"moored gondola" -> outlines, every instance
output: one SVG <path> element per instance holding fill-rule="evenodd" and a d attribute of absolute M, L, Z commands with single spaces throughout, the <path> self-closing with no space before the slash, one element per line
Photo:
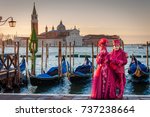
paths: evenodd
<path fill-rule="evenodd" d="M 40 74 L 36 76 L 31 75 L 30 77 L 30 81 L 32 86 L 39 86 L 50 85 L 56 83 L 58 83 L 62 77 L 63 78 L 65 75 L 65 74 L 67 71 L 68 62 L 64 61 L 66 60 L 64 58 L 62 61 L 62 71 L 61 69 L 62 74 L 58 74 L 59 72 L 58 71 L 58 67 L 53 67 L 49 69 L 46 73 Z"/>
<path fill-rule="evenodd" d="M 40 74 L 36 76 L 30 76 L 30 81 L 32 86 L 39 86 L 50 85 L 54 83 L 57 83 L 62 77 L 57 74 L 59 73 L 57 73 L 53 75 L 48 75 L 48 73 L 42 73 L 44 74 Z"/>
<path fill-rule="evenodd" d="M 81 65 L 76 68 L 75 71 L 71 72 L 68 76 L 69 81 L 73 84 L 81 84 L 86 83 L 86 82 L 91 80 L 92 74 L 92 64 L 90 60 L 86 57 L 85 60 L 84 64 Z"/>
<path fill-rule="evenodd" d="M 145 66 L 147 65 L 145 65 L 139 61 L 138 61 L 134 55 L 132 55 L 131 62 L 128 69 L 128 73 L 131 75 L 131 81 L 136 82 L 149 82 L 149 71 L 147 67 Z"/>

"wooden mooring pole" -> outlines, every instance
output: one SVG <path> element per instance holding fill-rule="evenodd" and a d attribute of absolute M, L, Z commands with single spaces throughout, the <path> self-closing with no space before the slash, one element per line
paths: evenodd
<path fill-rule="evenodd" d="M 29 38 L 27 38 L 26 41 L 26 62 L 28 66 L 28 52 L 29 42 Z M 28 70 L 27 72 L 28 69 L 26 69 L 26 77 L 27 81 L 28 81 L 27 77 L 28 79 Z M 25 67 L 27 68 L 27 66 Z"/>
<path fill-rule="evenodd" d="M 58 53 L 58 74 L 60 78 L 62 75 L 62 73 L 61 66 L 62 68 L 61 63 L 62 58 L 61 49 L 61 42 L 59 42 Z"/>
<path fill-rule="evenodd" d="M 4 52 L 5 46 L 4 41 L 2 41 L 2 58 L 4 61 Z"/>
<path fill-rule="evenodd" d="M 16 54 L 17 53 L 16 46 L 16 42 L 14 42 L 14 53 Z"/>
<path fill-rule="evenodd" d="M 75 46 L 75 42 L 74 40 L 73 47 L 73 70 L 74 68 L 74 50 Z"/>
<path fill-rule="evenodd" d="M 47 64 L 48 60 L 49 54 L 48 48 L 49 50 L 48 44 L 46 44 L 46 56 L 45 67 L 46 71 L 47 69 Z"/>
<path fill-rule="evenodd" d="M 17 61 L 18 73 L 17 85 L 21 84 L 20 83 L 20 79 L 21 75 L 20 77 L 20 72 L 19 59 L 19 42 L 17 42 L 16 53 L 17 51 Z"/>
<path fill-rule="evenodd" d="M 146 56 L 147 68 L 149 71 L 149 52 L 148 48 L 149 44 L 147 40 L 146 47 Z"/>
<path fill-rule="evenodd" d="M 28 64 L 28 49 L 29 39 L 27 37 L 26 42 L 26 61 Z"/>
<path fill-rule="evenodd" d="M 43 57 L 44 45 L 44 41 L 42 41 L 42 49 L 41 62 L 41 73 L 43 73 Z"/>
<path fill-rule="evenodd" d="M 97 56 L 98 54 L 98 40 L 97 42 Z"/>
<path fill-rule="evenodd" d="M 66 41 L 65 50 L 65 58 L 67 58 L 67 43 Z"/>
<path fill-rule="evenodd" d="M 12 89 L 12 82 L 10 77 L 9 76 L 9 63 L 10 65 L 9 55 L 7 55 L 6 58 L 7 64 L 6 62 L 7 66 L 7 86 L 5 86 L 9 89 Z M 16 79 L 18 76 L 19 75 L 16 75 Z M 18 83 L 17 81 L 16 85 Z"/>
<path fill-rule="evenodd" d="M 92 77 L 94 74 L 94 47 L 92 42 Z"/>
<path fill-rule="evenodd" d="M 71 71 L 71 41 L 69 44 L 69 53 L 70 65 L 70 73 Z"/>
<path fill-rule="evenodd" d="M 15 65 L 17 68 L 17 55 L 16 57 L 17 53 L 16 46 L 16 42 L 14 42 L 14 48 L 15 60 Z M 17 84 L 17 78 L 15 76 L 14 83 L 15 84 Z M 15 73 L 17 77 L 17 69 L 15 69 Z"/>

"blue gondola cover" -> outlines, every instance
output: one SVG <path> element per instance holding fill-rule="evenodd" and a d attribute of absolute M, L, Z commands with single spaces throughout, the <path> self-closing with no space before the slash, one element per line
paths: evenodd
<path fill-rule="evenodd" d="M 19 66 L 20 66 L 20 71 L 23 72 L 25 70 L 26 66 L 25 59 L 23 58 Z"/>

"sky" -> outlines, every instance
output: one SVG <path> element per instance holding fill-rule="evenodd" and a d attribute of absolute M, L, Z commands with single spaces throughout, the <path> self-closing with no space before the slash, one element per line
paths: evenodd
<path fill-rule="evenodd" d="M 15 28 L 10 28 L 7 22 L 4 26 L 0 26 L 0 33 L 8 34 L 27 35 L 31 35 L 31 15 L 33 8 L 33 4 L 35 1 L 36 9 L 38 14 L 39 28 L 39 34 L 45 31 L 46 24 L 51 31 L 52 26 L 57 27 L 61 19 L 68 30 L 76 26 L 80 31 L 80 35 L 95 34 L 118 35 L 123 39 L 126 44 L 142 43 L 146 43 L 146 41 L 150 41 L 150 0 L 0 0 L 0 15 L 5 19 L 11 15 L 17 22 Z"/>

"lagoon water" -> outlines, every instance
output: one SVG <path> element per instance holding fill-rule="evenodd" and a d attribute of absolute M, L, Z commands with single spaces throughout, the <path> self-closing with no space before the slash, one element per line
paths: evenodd
<path fill-rule="evenodd" d="M 75 85 L 71 84 L 67 78 L 66 76 L 65 78 L 60 81 L 59 83 L 52 86 L 48 86 L 38 87 L 29 85 L 28 87 L 22 87 L 20 91 L 20 93 L 24 93 L 31 94 L 35 93 L 42 94 L 90 94 L 91 90 L 91 82 L 86 83 L 88 84 L 79 85 Z M 127 69 L 130 63 L 131 59 L 128 56 L 128 62 L 126 66 L 125 65 L 126 71 L 126 75 L 127 81 L 124 94 L 133 95 L 149 95 L 150 93 L 150 84 L 148 83 L 134 83 L 129 80 L 131 78 L 128 76 Z M 43 66 L 45 71 L 47 71 L 49 67 L 57 66 L 58 64 L 58 58 L 54 56 L 58 55 L 58 48 L 56 47 L 49 47 L 49 56 L 47 64 L 47 70 L 45 67 L 45 56 L 46 50 L 44 47 L 44 62 Z M 141 49 L 137 48 L 137 45 L 128 45 L 124 48 L 130 57 L 132 54 L 137 55 L 141 55 L 142 57 L 137 59 L 139 60 L 143 63 L 146 64 L 146 58 L 143 58 L 143 55 L 146 55 L 146 47 L 142 48 Z M 75 54 L 84 55 L 91 55 L 92 51 L 92 48 L 90 47 L 75 47 Z M 39 74 L 41 71 L 41 58 L 37 58 L 36 61 L 36 74 Z M 76 57 L 74 59 L 75 64 L 74 69 L 84 61 L 84 58 Z M 13 51 L 13 47 L 6 47 L 5 49 L 5 53 L 12 53 Z M 20 47 L 20 55 L 25 55 L 26 52 L 24 47 Z M 31 65 L 31 61 L 29 57 L 29 59 L 28 67 L 30 71 Z M 97 53 L 97 49 L 95 46 L 94 51 L 95 56 Z M 41 54 L 41 48 L 39 48 L 37 54 Z M 62 48 L 62 54 L 65 54 L 65 48 Z M 109 52 L 113 49 L 110 47 L 108 47 L 108 50 Z M 68 55 L 69 53 L 69 49 L 67 51 Z M 96 67 L 96 63 L 94 58 L 95 65 Z M 92 61 L 92 58 L 88 58 Z M 69 58 L 66 59 L 69 61 Z M 0 52 L 1 54 L 1 50 L 0 48 Z M 21 57 L 20 60 L 21 62 Z M 150 62 L 150 57 L 149 60 Z"/>

